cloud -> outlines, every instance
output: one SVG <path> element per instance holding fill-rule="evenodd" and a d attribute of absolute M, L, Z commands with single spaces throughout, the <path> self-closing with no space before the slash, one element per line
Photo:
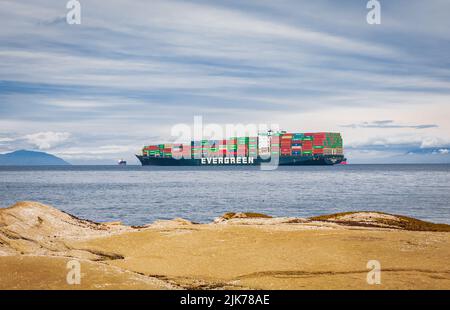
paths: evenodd
<path fill-rule="evenodd" d="M 129 152 L 139 148 L 139 146 L 119 145 L 101 145 L 103 146 L 91 147 L 73 147 L 65 148 L 60 151 L 56 151 L 57 154 L 68 157 L 93 156 L 97 157 L 107 155 L 112 155 L 120 153 Z"/>
<path fill-rule="evenodd" d="M 417 135 L 405 134 L 403 135 L 389 135 L 366 137 L 345 144 L 345 148 L 354 149 L 379 150 L 405 152 L 403 153 L 412 152 L 430 152 L 434 150 L 447 148 L 450 144 L 450 139 L 445 139 L 441 137 L 422 135 Z"/>
<path fill-rule="evenodd" d="M 450 163 L 449 152 L 449 148 L 435 148 L 431 147 L 427 148 L 421 148 L 419 142 L 415 142 L 413 138 L 408 143 L 407 140 L 402 141 L 398 144 L 394 143 L 389 144 L 385 142 L 382 145 L 379 141 L 372 144 L 345 147 L 345 153 L 350 163 L 357 163 L 361 164 L 374 163 L 400 163 L 404 164 L 409 163 Z M 446 145 L 450 147 L 450 143 Z"/>
<path fill-rule="evenodd" d="M 341 127 L 356 128 L 388 128 L 392 129 L 393 128 L 402 128 L 419 129 L 436 128 L 439 126 L 435 124 L 431 124 L 409 125 L 397 124 L 392 120 L 379 120 L 377 121 L 367 122 L 344 125 L 341 125 Z"/>
<path fill-rule="evenodd" d="M 15 139 L 11 138 L 0 138 L 0 143 L 11 142 L 15 141 Z"/>
<path fill-rule="evenodd" d="M 25 135 L 24 138 L 27 142 L 37 147 L 41 150 L 47 150 L 59 145 L 67 141 L 71 136 L 71 134 L 66 132 L 55 132 L 49 131 L 47 132 L 40 132 L 32 134 Z"/>
<path fill-rule="evenodd" d="M 445 146 L 450 145 L 450 140 L 440 137 L 425 137 L 422 141 L 420 145 L 420 148 L 424 149 L 429 148 L 437 148 Z"/>

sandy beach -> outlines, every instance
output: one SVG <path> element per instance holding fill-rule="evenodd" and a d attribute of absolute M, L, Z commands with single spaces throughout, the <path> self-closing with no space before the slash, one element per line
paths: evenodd
<path fill-rule="evenodd" d="M 208 224 L 196 224 L 183 219 L 160 221 L 141 227 L 130 227 L 117 223 L 96 223 L 78 218 L 37 202 L 20 202 L 9 208 L 0 209 L 0 289 L 366 289 L 450 289 L 450 269 L 447 264 L 450 257 L 450 226 L 428 223 L 405 217 L 374 212 L 356 212 L 305 219 L 297 218 L 273 218 L 258 214 L 235 213 L 225 215 Z M 367 262 L 375 259 L 381 263 L 381 284 L 370 285 L 367 281 Z M 67 282 L 67 262 L 73 260 L 80 261 L 81 283 L 70 286 Z"/>

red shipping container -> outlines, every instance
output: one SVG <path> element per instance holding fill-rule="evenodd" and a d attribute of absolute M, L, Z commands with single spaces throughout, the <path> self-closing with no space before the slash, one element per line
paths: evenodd
<path fill-rule="evenodd" d="M 145 150 L 157 150 L 160 148 L 157 146 L 148 146 L 143 149 Z"/>
<path fill-rule="evenodd" d="M 275 136 L 271 138 L 271 142 L 274 143 L 279 143 L 280 139 L 278 136 Z"/>

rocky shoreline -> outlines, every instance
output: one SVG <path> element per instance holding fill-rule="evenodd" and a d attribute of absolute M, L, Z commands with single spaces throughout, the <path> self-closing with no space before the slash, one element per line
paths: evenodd
<path fill-rule="evenodd" d="M 450 255 L 450 225 L 430 223 L 407 217 L 376 212 L 352 212 L 307 218 L 273 218 L 267 215 L 252 213 L 227 213 L 208 224 L 198 224 L 182 219 L 160 221 L 140 227 L 125 226 L 120 223 L 98 223 L 80 219 L 51 207 L 35 202 L 20 202 L 8 208 L 0 209 L 0 289 L 234 289 L 431 289 L 450 289 L 450 270 L 446 264 Z M 378 260 L 381 264 L 383 282 L 379 285 L 369 285 L 366 280 L 368 270 L 366 266 L 369 260 Z M 67 262 L 75 259 L 81 263 L 81 281 L 79 285 L 71 285 L 66 282 Z"/>

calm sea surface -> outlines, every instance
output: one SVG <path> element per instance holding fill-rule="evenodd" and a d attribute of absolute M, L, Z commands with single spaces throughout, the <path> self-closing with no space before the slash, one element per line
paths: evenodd
<path fill-rule="evenodd" d="M 282 167 L 275 171 L 261 171 L 256 168 L 220 167 L 186 168 L 166 168 L 131 166 L 126 167 L 112 166 L 25 167 L 0 167 L 0 207 L 6 207 L 20 200 L 32 200 L 48 204 L 82 218 L 98 221 L 121 221 L 127 224 L 137 225 L 149 223 L 157 219 L 169 219 L 181 217 L 200 222 L 208 222 L 227 211 L 250 211 L 264 213 L 275 216 L 292 216 L 301 217 L 355 210 L 374 210 L 410 216 L 435 222 L 450 223 L 450 165 L 339 165 L 319 167 Z"/>

